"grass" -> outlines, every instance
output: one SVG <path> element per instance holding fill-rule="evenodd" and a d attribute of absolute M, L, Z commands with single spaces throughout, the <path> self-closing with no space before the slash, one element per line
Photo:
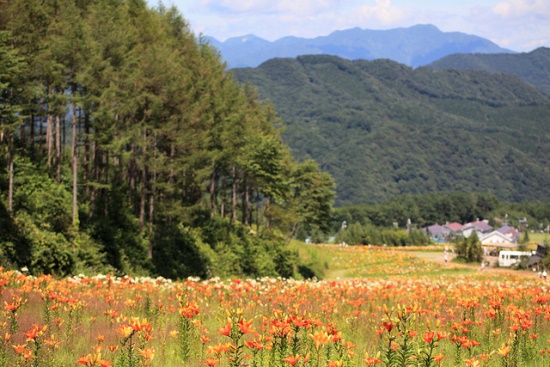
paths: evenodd
<path fill-rule="evenodd" d="M 550 234 L 546 233 L 529 233 L 529 242 L 531 243 L 538 244 L 549 243 L 550 245 Z"/>

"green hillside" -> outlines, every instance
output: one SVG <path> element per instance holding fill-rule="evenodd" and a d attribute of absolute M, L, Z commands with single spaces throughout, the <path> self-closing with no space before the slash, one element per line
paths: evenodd
<path fill-rule="evenodd" d="M 536 86 L 543 90 L 546 94 L 550 95 L 550 48 L 539 48 L 531 52 L 518 54 L 455 54 L 444 57 L 427 66 L 434 69 L 452 69 L 475 70 L 482 70 L 495 73 L 502 73 L 516 76 L 524 81 Z"/>
<path fill-rule="evenodd" d="M 257 87 L 261 97 L 271 100 L 287 128 L 283 137 L 299 159 L 313 158 L 334 177 L 337 184 L 337 205 L 384 202 L 397 194 L 456 191 L 493 193 L 498 199 L 514 201 L 548 199 L 547 184 L 550 180 L 550 98 L 538 89 L 511 76 L 477 71 L 414 69 L 388 60 L 366 61 L 350 61 L 331 56 L 301 56 L 295 59 L 273 59 L 256 68 L 232 69 L 237 79 Z"/>

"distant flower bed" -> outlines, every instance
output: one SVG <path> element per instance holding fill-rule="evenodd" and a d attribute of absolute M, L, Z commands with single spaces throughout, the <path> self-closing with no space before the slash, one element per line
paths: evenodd
<path fill-rule="evenodd" d="M 417 246 L 395 247 L 391 248 L 398 251 L 444 251 L 446 248 L 449 252 L 453 247 L 454 249 L 454 244 L 436 244 L 438 245 L 421 246 Z"/>
<path fill-rule="evenodd" d="M 438 264 L 434 262 L 424 260 L 407 253 L 402 250 L 415 251 L 424 251 L 428 249 L 435 251 L 441 251 L 442 255 L 445 247 L 440 248 L 419 246 L 417 247 L 351 246 L 346 247 L 325 245 L 319 245 L 330 254 L 331 260 L 331 267 L 339 270 L 342 278 L 355 277 L 390 276 L 396 275 L 415 276 L 423 274 L 439 274 L 451 271 L 460 271 L 465 270 L 450 263 L 446 266 Z"/>

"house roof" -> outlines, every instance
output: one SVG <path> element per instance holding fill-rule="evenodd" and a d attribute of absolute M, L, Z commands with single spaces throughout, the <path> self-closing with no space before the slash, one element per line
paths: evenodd
<path fill-rule="evenodd" d="M 477 221 L 470 223 L 470 224 L 475 227 L 482 232 L 488 232 L 492 230 L 494 228 L 487 223 L 483 221 Z"/>
<path fill-rule="evenodd" d="M 500 233 L 502 233 L 517 232 L 518 230 L 513 227 L 507 226 L 503 226 L 497 229 Z"/>
<path fill-rule="evenodd" d="M 434 237 L 444 234 L 448 233 L 448 229 L 443 226 L 437 224 L 423 228 L 425 232 L 429 232 L 430 235 Z"/>
<path fill-rule="evenodd" d="M 452 231 L 459 231 L 463 229 L 463 225 L 459 223 L 455 222 L 453 222 L 445 225 L 445 227 Z"/>
<path fill-rule="evenodd" d="M 512 229 L 516 230 L 514 229 L 516 228 L 506 225 L 504 226 L 503 226 L 497 229 L 497 231 L 501 233 L 505 233 Z"/>
<path fill-rule="evenodd" d="M 504 226 L 498 229 L 497 230 L 497 231 L 503 234 L 512 238 L 513 239 L 517 239 L 515 238 L 519 237 L 519 232 L 516 228 L 509 226 Z"/>

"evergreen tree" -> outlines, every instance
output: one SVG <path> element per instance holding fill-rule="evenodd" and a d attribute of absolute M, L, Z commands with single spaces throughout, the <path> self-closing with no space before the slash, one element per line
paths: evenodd
<path fill-rule="evenodd" d="M 13 211 L 14 178 L 15 133 L 18 128 L 20 129 L 23 122 L 22 107 L 23 102 L 22 97 L 24 85 L 23 82 L 23 75 L 26 65 L 15 49 L 10 44 L 10 37 L 9 33 L 1 30 L 0 35 L 0 141 L 5 148 L 1 153 L 7 163 L 8 179 L 8 203 L 7 208 L 9 213 Z"/>
<path fill-rule="evenodd" d="M 525 229 L 522 236 L 520 243 L 525 245 L 529 243 L 530 239 L 529 238 L 528 230 L 526 229 Z"/>

